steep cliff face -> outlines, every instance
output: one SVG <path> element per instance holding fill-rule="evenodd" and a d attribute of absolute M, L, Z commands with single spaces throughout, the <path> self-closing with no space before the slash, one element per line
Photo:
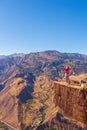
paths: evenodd
<path fill-rule="evenodd" d="M 60 82 L 58 83 L 59 82 L 54 82 L 54 84 L 53 89 L 55 93 L 54 100 L 55 104 L 60 107 L 67 116 L 72 118 L 76 120 L 85 124 L 87 124 L 87 89 L 81 89 L 81 87 L 80 86 L 76 86 L 68 85 L 65 83 Z"/>
<path fill-rule="evenodd" d="M 63 81 L 61 82 L 56 82 L 56 80 L 53 84 L 53 87 L 52 87 L 54 94 L 54 101 L 56 110 L 59 110 L 57 111 L 56 111 L 54 116 L 53 116 L 47 120 L 46 120 L 39 126 L 38 126 L 36 130 L 46 130 L 50 129 L 55 130 L 87 130 L 87 89 L 82 89 L 80 85 L 80 80 L 84 78 L 87 75 L 79 75 L 79 79 L 78 76 L 71 76 L 71 80 L 72 86 L 71 84 L 67 84 L 67 83 Z M 74 78 L 76 77 L 76 79 Z"/>

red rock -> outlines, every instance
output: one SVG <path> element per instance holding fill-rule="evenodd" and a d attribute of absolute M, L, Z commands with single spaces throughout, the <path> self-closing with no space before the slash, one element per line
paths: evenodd
<path fill-rule="evenodd" d="M 87 123 L 87 90 L 83 89 L 82 89 L 79 87 L 69 85 L 60 83 L 61 82 L 54 82 L 54 84 L 53 89 L 55 93 L 54 100 L 55 104 L 61 108 L 64 112 L 65 113 L 72 118 L 83 123 Z"/>

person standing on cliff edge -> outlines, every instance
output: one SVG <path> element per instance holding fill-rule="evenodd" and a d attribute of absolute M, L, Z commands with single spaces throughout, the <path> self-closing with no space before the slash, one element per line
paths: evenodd
<path fill-rule="evenodd" d="M 69 77 L 71 70 L 72 69 L 68 66 L 65 66 L 64 69 L 65 77 L 65 81 L 70 84 L 70 80 Z"/>

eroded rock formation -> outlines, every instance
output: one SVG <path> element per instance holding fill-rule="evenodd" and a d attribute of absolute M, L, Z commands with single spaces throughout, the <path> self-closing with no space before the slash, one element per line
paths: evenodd
<path fill-rule="evenodd" d="M 66 115 L 80 122 L 87 124 L 87 89 L 83 89 L 79 86 L 75 86 L 69 85 L 66 83 L 58 82 L 54 82 L 54 84 L 53 89 L 55 94 L 54 99 L 55 104 L 61 108 Z"/>

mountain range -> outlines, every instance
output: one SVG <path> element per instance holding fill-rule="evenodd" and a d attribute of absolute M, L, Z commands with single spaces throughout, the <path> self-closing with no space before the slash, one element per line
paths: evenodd
<path fill-rule="evenodd" d="M 52 87 L 53 81 L 60 81 L 62 77 L 63 79 L 64 73 L 64 66 L 68 65 L 70 66 L 72 71 L 70 75 L 78 75 L 83 73 L 87 73 L 87 55 L 84 55 L 76 53 L 63 53 L 53 50 L 50 50 L 46 51 L 27 54 L 15 54 L 8 56 L 0 56 L 0 121 L 3 123 L 4 122 L 7 126 L 7 127 L 3 129 L 29 130 L 61 130 L 69 128 L 69 130 L 73 130 L 73 128 L 75 128 L 75 130 L 83 129 L 74 122 L 69 120 L 65 121 L 64 116 L 63 118 L 59 112 L 58 114 L 58 109 L 52 101 Z M 55 120 L 55 122 L 59 123 L 59 128 L 57 128 L 58 126 L 52 124 L 53 120 Z M 13 128 L 9 127 L 10 124 Z"/>

